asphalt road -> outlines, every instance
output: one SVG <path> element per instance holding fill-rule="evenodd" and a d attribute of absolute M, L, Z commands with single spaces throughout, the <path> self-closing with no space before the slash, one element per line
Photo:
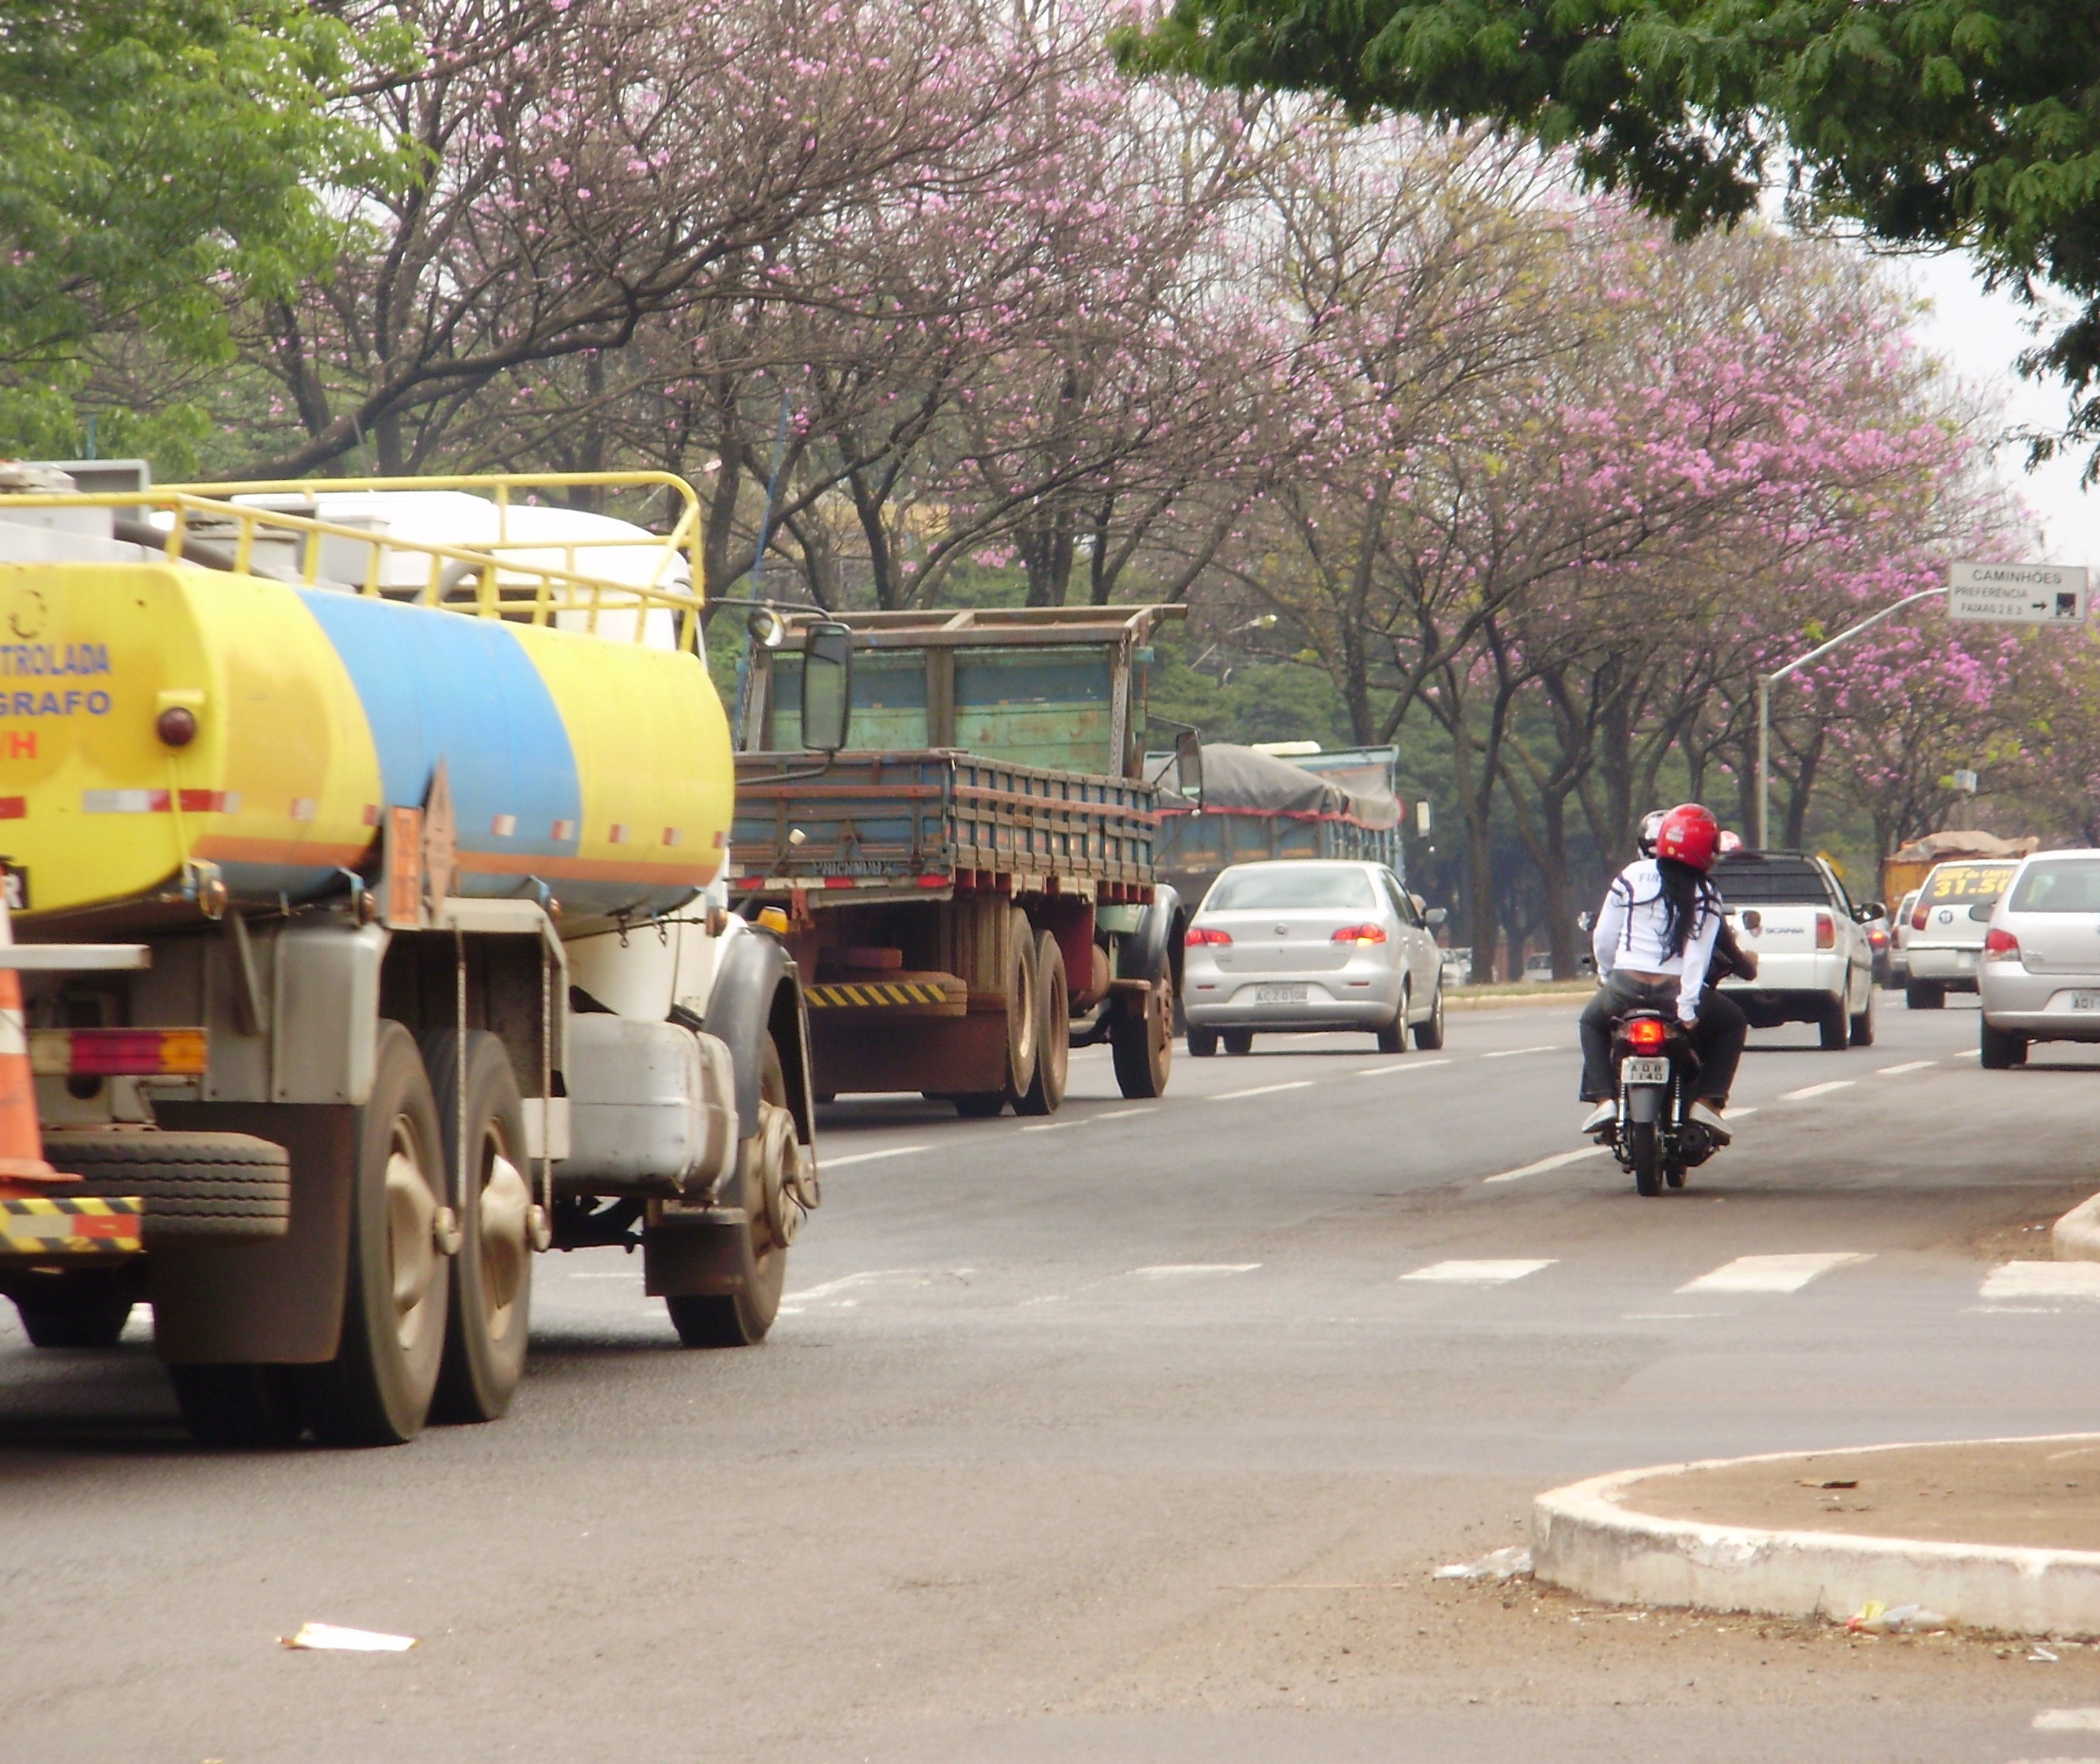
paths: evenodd
<path fill-rule="evenodd" d="M 512 1417 L 389 1452 L 209 1455 L 185 1444 L 143 1341 L 108 1355 L 37 1353 L 0 1325 L 0 1759 L 28 1761 L 903 1760 L 1129 1761 L 1988 1760 L 2096 1756 L 2100 1650 L 1847 1641 L 1805 1626 L 1603 1612 L 1529 1584 L 1436 1582 L 1432 1571 L 1515 1541 L 1538 1489 L 1608 1469 L 1732 1453 L 2100 1427 L 2100 1307 L 2048 1290 L 2045 1222 L 2100 1186 L 2100 1049 L 2000 1074 L 1976 1070 L 1973 1009 L 1908 1014 L 1884 994 L 1879 1046 L 1824 1055 L 1799 1031 L 1755 1034 L 1738 1092 L 1738 1140 L 1679 1195 L 1640 1201 L 1609 1162 L 1578 1151 L 1570 1008 L 1454 1013 L 1443 1053 L 1379 1056 L 1366 1036 L 1260 1043 L 1250 1057 L 1178 1061 L 1167 1100 L 1122 1102 L 1101 1054 L 1076 1055 L 1067 1109 L 1051 1123 L 966 1123 L 917 1100 L 849 1100 L 825 1111 L 826 1204 L 795 1253 L 783 1317 L 762 1350 L 686 1354 L 618 1251 L 554 1258 L 540 1266 L 534 1368 Z M 375 1656 L 285 1652 L 274 1640 L 311 1620 L 417 1635 L 413 1652 Z"/>

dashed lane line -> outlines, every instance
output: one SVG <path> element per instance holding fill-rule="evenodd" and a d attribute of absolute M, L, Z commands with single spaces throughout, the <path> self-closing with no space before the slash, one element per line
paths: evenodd
<path fill-rule="evenodd" d="M 1778 1100 L 1781 1101 L 1795 1101 L 1808 1100 L 1833 1092 L 1838 1090 L 1852 1086 L 1855 1081 L 1841 1079 L 1827 1081 L 1783 1093 Z"/>
<path fill-rule="evenodd" d="M 1205 1100 L 1238 1100 L 1288 1091 L 1313 1087 L 1315 1081 L 1308 1079 L 1277 1083 L 1216 1094 Z"/>
<path fill-rule="evenodd" d="M 1454 1285 L 1498 1285 L 1520 1279 L 1555 1264 L 1555 1259 L 1529 1259 L 1449 1260 L 1432 1264 L 1401 1277 L 1403 1281 Z"/>
<path fill-rule="evenodd" d="M 1509 1182 L 1547 1172 L 1586 1159 L 1604 1155 L 1608 1148 L 1599 1145 L 1588 1147 L 1551 1156 L 1523 1166 L 1485 1178 L 1484 1182 L 1489 1184 Z"/>
<path fill-rule="evenodd" d="M 1899 1064 L 1877 1069 L 1876 1075 L 1886 1076 L 1904 1074 L 1934 1065 L 1938 1061 L 1932 1060 L 1918 1060 Z"/>
<path fill-rule="evenodd" d="M 1377 1077 L 1417 1071 L 1448 1065 L 1452 1062 L 1447 1057 L 1430 1060 L 1400 1062 L 1358 1069 L 1354 1075 Z"/>
<path fill-rule="evenodd" d="M 1550 1052 L 1560 1051 L 1561 1043 L 1533 1045 L 1514 1049 L 1493 1051 L 1479 1056 L 1483 1059 L 1492 1060 Z"/>
<path fill-rule="evenodd" d="M 1131 1270 L 1132 1277 L 1153 1279 L 1162 1279 L 1185 1277 L 1245 1273 L 1260 1269 L 1260 1263 L 1198 1263 L 1148 1265 Z"/>
<path fill-rule="evenodd" d="M 1743 1256 L 1729 1262 L 1675 1289 L 1679 1293 L 1776 1294 L 1795 1292 L 1834 1268 L 1872 1259 L 1868 1255 L 1855 1252 L 1807 1252 L 1802 1253 Z"/>
<path fill-rule="evenodd" d="M 1158 1105 L 1148 1104 L 1142 1105 L 1103 1112 L 1092 1117 L 1094 1120 L 1105 1121 L 1135 1117 L 1158 1112 Z"/>
<path fill-rule="evenodd" d="M 929 1151 L 933 1148 L 926 1144 L 911 1144 L 854 1153 L 841 1157 L 821 1157 L 820 1168 L 829 1171 L 851 1165 Z"/>
<path fill-rule="evenodd" d="M 1021 1127 L 1019 1131 L 1025 1133 L 1037 1133 L 1084 1126 L 1088 1122 L 1086 1118 L 1076 1118 L 1052 1122 L 1030 1124 Z"/>

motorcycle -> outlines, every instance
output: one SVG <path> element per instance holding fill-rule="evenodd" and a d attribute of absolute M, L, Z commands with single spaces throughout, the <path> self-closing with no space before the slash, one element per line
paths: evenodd
<path fill-rule="evenodd" d="M 1637 1193 L 1644 1197 L 1659 1196 L 1665 1188 L 1682 1188 L 1688 1171 L 1708 1161 L 1724 1142 L 1705 1124 L 1688 1118 L 1692 1087 L 1701 1065 L 1686 1029 L 1674 1018 L 1652 1010 L 1635 1010 L 1620 1019 L 1614 1029 L 1612 1052 L 1617 1113 L 1599 1136 L 1613 1151 L 1621 1168 L 1633 1175 Z"/>

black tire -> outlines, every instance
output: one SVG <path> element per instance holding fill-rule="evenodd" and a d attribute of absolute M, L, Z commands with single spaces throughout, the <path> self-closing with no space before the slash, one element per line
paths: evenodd
<path fill-rule="evenodd" d="M 1848 1032 L 1850 1044 L 1859 1048 L 1873 1046 L 1876 1034 L 1873 992 L 1870 988 L 1865 1008 L 1850 1018 Z"/>
<path fill-rule="evenodd" d="M 462 1184 L 454 1166 L 460 1128 L 458 1037 L 449 1029 L 426 1034 L 421 1045 L 444 1138 L 448 1193 L 457 1209 L 461 1248 L 452 1259 L 445 1347 L 430 1418 L 443 1422 L 483 1422 L 504 1414 L 522 1378 L 527 1355 L 533 1255 L 530 1241 L 529 1211 L 532 1201 L 522 1100 L 507 1052 L 499 1037 L 483 1031 L 470 1031 L 465 1044 L 465 1125 L 470 1179 Z"/>
<path fill-rule="evenodd" d="M 1008 1100 L 1018 1105 L 1033 1085 L 1042 1029 L 1035 933 L 1024 913 L 1017 909 L 1011 912 L 1006 976 L 1006 1071 L 1004 1089 Z"/>
<path fill-rule="evenodd" d="M 1911 980 L 1905 986 L 1906 1008 L 1913 1010 L 1936 1010 L 1944 1008 L 1946 993 L 1943 983 L 1935 981 Z"/>
<path fill-rule="evenodd" d="M 1428 1019 L 1414 1026 L 1413 1040 L 1414 1047 L 1418 1051 L 1436 1051 L 1445 1046 L 1445 1034 L 1444 989 L 1440 977 L 1433 992 L 1432 1013 Z"/>
<path fill-rule="evenodd" d="M 1251 1054 L 1254 1042 L 1254 1032 L 1251 1030 L 1229 1030 L 1222 1033 L 1221 1039 L 1223 1047 L 1227 1056 L 1242 1056 Z"/>
<path fill-rule="evenodd" d="M 306 1427 L 294 1367 L 264 1365 L 182 1365 L 166 1367 L 183 1421 L 194 1438 L 205 1445 L 231 1449 L 266 1449 L 288 1446 L 298 1440 Z"/>
<path fill-rule="evenodd" d="M 1980 1024 L 1979 1044 L 1980 1065 L 1986 1069 L 2009 1069 L 2025 1065 L 2029 1047 L 2028 1039 L 2014 1032 L 1993 1028 L 1986 1020 Z"/>
<path fill-rule="evenodd" d="M 280 1145 L 246 1134 L 83 1131 L 59 1129 L 45 1136 L 45 1156 L 57 1169 L 82 1176 L 81 1185 L 66 1184 L 67 1193 L 97 1197 L 139 1197 L 145 1205 L 140 1237 L 147 1246 L 201 1241 L 216 1242 L 282 1237 L 289 1227 L 289 1158 Z"/>
<path fill-rule="evenodd" d="M 1398 1054 L 1406 1052 L 1408 1039 L 1408 1017 L 1411 1000 L 1408 989 L 1404 985 L 1402 996 L 1391 1023 L 1376 1030 L 1377 1048 L 1381 1053 Z"/>
<path fill-rule="evenodd" d="M 1192 1027 L 1188 1029 L 1186 1034 L 1187 1051 L 1193 1058 L 1208 1058 L 1215 1056 L 1219 1051 L 1220 1038 L 1218 1032 L 1211 1030 Z"/>
<path fill-rule="evenodd" d="M 1663 1188 L 1661 1138 L 1657 1126 L 1655 1122 L 1635 1122 L 1626 1125 L 1628 1156 L 1632 1163 L 1636 1193 L 1649 1198 L 1661 1194 Z"/>
<path fill-rule="evenodd" d="M 13 1294 L 24 1331 L 33 1346 L 42 1348 L 107 1349 L 117 1344 L 139 1293 L 138 1276 L 130 1266 L 84 1269 L 58 1275 L 24 1277 L 28 1290 Z"/>
<path fill-rule="evenodd" d="M 1849 1043 L 1850 1023 L 1844 998 L 1824 1000 L 1818 1019 L 1819 1045 L 1823 1051 L 1845 1051 Z"/>
<path fill-rule="evenodd" d="M 1112 1062 L 1121 1095 L 1128 1100 L 1147 1100 L 1163 1096 L 1170 1072 L 1172 1047 L 1171 980 L 1162 977 L 1154 980 L 1142 995 L 1125 992 L 1116 996 L 1110 1029 Z"/>
<path fill-rule="evenodd" d="M 682 1346 L 693 1348 L 753 1347 L 763 1340 L 776 1318 L 784 1285 L 788 1248 L 772 1241 L 766 1225 L 764 1175 L 759 1166 L 761 1133 L 743 1141 L 739 1151 L 739 1171 L 735 1201 L 746 1209 L 749 1224 L 735 1233 L 725 1272 L 735 1277 L 739 1290 L 727 1293 L 666 1296 L 667 1310 Z M 784 1070 L 777 1046 L 770 1039 L 765 1043 L 761 1080 L 761 1100 L 784 1109 L 789 1101 Z"/>
<path fill-rule="evenodd" d="M 986 1119 L 996 1118 L 1004 1112 L 1007 1101 L 1005 1091 L 999 1091 L 957 1094 L 951 1099 L 959 1116 L 966 1119 Z"/>
<path fill-rule="evenodd" d="M 1055 935 L 1046 931 L 1038 939 L 1035 962 L 1035 983 L 1039 1009 L 1035 1074 L 1029 1087 L 1014 1101 L 1015 1114 L 1026 1116 L 1043 1116 L 1056 1113 L 1066 1093 L 1070 1054 L 1070 1004 L 1067 978 L 1061 949 Z"/>
<path fill-rule="evenodd" d="M 373 1091 L 359 1113 L 344 1313 L 338 1355 L 328 1363 L 300 1369 L 299 1396 L 317 1438 L 329 1444 L 378 1446 L 405 1443 L 417 1435 L 428 1418 L 443 1362 L 450 1282 L 431 1230 L 436 1207 L 443 1204 L 444 1140 L 432 1091 L 415 1040 L 399 1022 L 379 1024 Z"/>

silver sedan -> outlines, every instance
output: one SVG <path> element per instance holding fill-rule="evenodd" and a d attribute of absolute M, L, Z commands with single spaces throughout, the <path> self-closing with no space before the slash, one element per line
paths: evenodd
<path fill-rule="evenodd" d="M 1981 1064 L 2000 1069 L 2024 1063 L 2030 1043 L 2039 1040 L 2100 1041 L 2100 850 L 2080 849 L 2036 853 L 2023 860 L 2005 892 L 1988 911 L 1989 923 L 1978 974 L 1982 1009 Z"/>
<path fill-rule="evenodd" d="M 1443 1044 L 1444 1010 L 1440 960 L 1432 930 L 1445 917 L 1440 909 L 1426 912 L 1388 868 L 1373 862 L 1324 860 L 1248 863 L 1226 869 L 1210 889 L 1185 933 L 1183 995 L 1190 1054 L 1208 1057 L 1223 1043 L 1229 1052 L 1245 1053 L 1255 1034 L 1357 1029 L 1374 1032 L 1383 1052 L 1403 1052 L 1411 1029 L 1414 1046 L 1430 1049 Z"/>

